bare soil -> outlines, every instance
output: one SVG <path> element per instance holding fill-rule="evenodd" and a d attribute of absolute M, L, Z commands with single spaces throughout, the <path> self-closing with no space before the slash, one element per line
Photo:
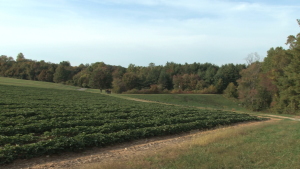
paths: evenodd
<path fill-rule="evenodd" d="M 125 160 L 136 156 L 140 156 L 146 154 L 159 151 L 164 148 L 174 146 L 174 145 L 189 141 L 195 136 L 199 136 L 219 130 L 223 130 L 225 128 L 239 127 L 244 126 L 257 125 L 265 122 L 254 122 L 242 123 L 227 127 L 204 131 L 195 130 L 187 133 L 179 134 L 170 136 L 156 137 L 148 139 L 144 139 L 130 142 L 107 147 L 103 148 L 94 148 L 80 152 L 68 152 L 57 155 L 45 156 L 40 157 L 31 159 L 22 159 L 14 161 L 14 163 L 4 166 L 0 166 L 0 168 L 11 169 L 59 169 L 63 168 L 67 169 L 74 168 L 81 168 L 80 166 L 84 164 L 94 163 L 98 163 L 117 160 Z M 272 121 L 277 119 L 272 119 Z"/>
<path fill-rule="evenodd" d="M 281 116 L 275 115 L 267 115 L 267 116 L 275 118 L 287 119 L 295 121 L 300 121 L 300 120 L 299 116 L 294 116 L 294 118 Z"/>
<path fill-rule="evenodd" d="M 16 160 L 11 164 L 3 166 L 0 166 L 0 168 L 11 169 L 45 169 L 78 168 L 82 168 L 79 166 L 86 164 L 94 163 L 98 163 L 117 160 L 125 160 L 136 156 L 140 156 L 146 154 L 159 151 L 164 148 L 169 147 L 191 140 L 193 137 L 198 136 L 226 128 L 255 125 L 269 121 L 263 121 L 264 122 L 254 122 L 242 123 L 231 126 L 226 127 L 212 130 L 202 131 L 196 130 L 186 133 L 179 134 L 170 136 L 156 137 L 148 139 L 144 139 L 102 148 L 93 148 L 80 152 L 68 152 L 57 155 L 45 156 L 40 157 L 31 159 L 24 159 Z M 145 100 L 126 97 L 126 99 L 143 102 L 149 102 L 158 103 L 160 102 L 149 101 Z M 279 120 L 278 118 L 284 118 L 281 116 L 270 115 L 271 119 L 270 121 Z M 300 121 L 300 119 L 284 117 L 293 120 Z M 81 88 L 80 90 L 85 90 L 87 89 Z"/>

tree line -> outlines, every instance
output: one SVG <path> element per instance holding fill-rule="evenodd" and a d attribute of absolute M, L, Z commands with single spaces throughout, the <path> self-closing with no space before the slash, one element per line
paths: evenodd
<path fill-rule="evenodd" d="M 245 69 L 240 72 L 241 78 L 237 81 L 238 85 L 237 89 L 238 97 L 243 104 L 250 109 L 258 111 L 263 110 L 269 110 L 273 112 L 289 114 L 294 114 L 299 113 L 300 103 L 300 32 L 296 36 L 292 35 L 288 36 L 286 44 L 289 45 L 289 49 L 284 49 L 281 47 L 272 48 L 267 51 L 267 55 L 262 62 L 256 61 L 249 64 L 246 69 Z"/>
<path fill-rule="evenodd" d="M 126 68 L 119 66 L 108 65 L 103 62 L 98 62 L 90 64 L 81 64 L 78 66 L 71 66 L 68 61 L 63 61 L 58 64 L 51 63 L 43 61 L 37 61 L 26 59 L 22 53 L 18 53 L 15 61 L 12 57 L 8 57 L 4 55 L 0 56 L 0 76 L 22 79 L 42 81 L 67 84 L 87 88 L 106 89 L 110 89 L 115 93 L 193 93 L 207 93 L 209 94 L 222 93 L 229 83 L 237 84 L 237 80 L 242 76 L 238 73 L 247 67 L 245 64 L 227 64 L 219 66 L 209 63 L 178 64 L 173 62 L 167 62 L 164 66 L 151 63 L 147 66 L 138 66 L 131 64 Z"/>
<path fill-rule="evenodd" d="M 238 99 L 246 107 L 255 111 L 267 110 L 290 114 L 299 113 L 300 101 L 300 32 L 297 36 L 292 35 L 288 36 L 286 44 L 290 46 L 288 50 L 281 47 L 270 48 L 267 52 L 267 55 L 262 62 L 256 53 L 250 54 L 246 60 L 248 64 L 227 64 L 219 66 L 209 63 L 178 64 L 173 62 L 168 62 L 164 65 L 156 65 L 152 62 L 147 66 L 138 66 L 131 64 L 127 67 L 109 65 L 102 62 L 98 62 L 91 64 L 81 64 L 78 66 L 71 66 L 68 61 L 63 61 L 58 64 L 51 63 L 43 61 L 37 61 L 26 59 L 22 53 L 17 54 L 16 60 L 5 55 L 0 55 L 0 76 L 31 80 L 35 80 L 73 85 L 86 88 L 106 89 L 110 89 L 115 93 L 142 93 L 146 94 L 165 93 L 188 93 L 211 94 L 224 94 L 224 96 Z"/>

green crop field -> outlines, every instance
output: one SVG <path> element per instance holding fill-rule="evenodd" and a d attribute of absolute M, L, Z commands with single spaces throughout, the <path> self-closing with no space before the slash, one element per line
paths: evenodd
<path fill-rule="evenodd" d="M 184 168 L 191 169 L 262 169 L 296 169 L 300 168 L 300 163 L 299 159 L 300 155 L 300 123 L 296 121 L 286 120 L 276 120 L 274 121 L 269 121 L 252 125 L 243 125 L 236 127 L 221 128 L 210 132 L 203 133 L 186 142 L 171 145 L 159 151 L 151 153 L 151 152 L 142 156 L 135 156 L 129 159 L 123 160 L 116 160 L 112 162 L 107 161 L 107 162 L 88 164 L 78 167 L 78 169 L 84 168 L 95 169 L 151 169 L 155 168 L 168 169 L 180 169 Z"/>
<path fill-rule="evenodd" d="M 96 146 L 101 147 L 141 138 L 172 134 L 189 131 L 195 129 L 208 129 L 216 127 L 220 125 L 229 125 L 235 123 L 247 121 L 257 121 L 263 119 L 245 114 L 240 114 L 231 112 L 212 110 L 202 110 L 193 108 L 177 107 L 152 103 L 144 103 L 127 100 L 97 93 L 92 93 L 74 90 L 70 90 L 73 87 L 66 87 L 68 90 L 60 90 L 52 88 L 46 88 L 52 83 L 40 83 L 34 87 L 23 86 L 21 85 L 35 82 L 17 80 L 16 83 L 11 81 L 8 83 L 4 82 L 5 78 L 1 78 L 0 87 L 0 161 L 1 164 L 12 162 L 14 159 L 23 158 L 29 158 L 47 154 L 58 153 L 68 151 L 77 151 Z"/>

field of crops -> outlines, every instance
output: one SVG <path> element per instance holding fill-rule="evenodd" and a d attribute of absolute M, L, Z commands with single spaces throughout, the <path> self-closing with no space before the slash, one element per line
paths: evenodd
<path fill-rule="evenodd" d="M 173 134 L 188 131 L 195 129 L 209 129 L 221 125 L 227 125 L 239 122 L 261 120 L 259 118 L 245 114 L 240 114 L 214 110 L 203 110 L 150 103 L 144 103 L 127 100 L 111 96 L 85 92 L 81 91 L 38 88 L 6 85 L 0 85 L 0 164 L 8 163 L 19 158 L 29 158 L 42 155 L 58 153 L 66 151 L 79 151 L 83 149 L 96 146 L 101 147 L 137 139 L 156 136 Z"/>

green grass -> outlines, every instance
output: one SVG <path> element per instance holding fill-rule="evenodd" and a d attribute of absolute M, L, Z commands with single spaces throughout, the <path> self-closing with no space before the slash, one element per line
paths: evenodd
<path fill-rule="evenodd" d="M 183 106 L 194 107 L 202 108 L 207 109 L 215 109 L 227 111 L 234 111 L 240 113 L 244 113 L 266 117 L 268 117 L 268 115 L 279 115 L 271 112 L 270 111 L 266 112 L 254 112 L 243 107 L 237 100 L 225 98 L 223 95 L 217 94 L 127 94 L 122 95 L 124 94 L 120 95 L 114 95 L 112 96 L 119 97 L 127 97 L 140 99 L 158 102 L 161 103 L 165 103 Z M 283 114 L 279 114 L 281 115 L 279 116 L 289 117 L 293 118 L 296 115 Z"/>
<path fill-rule="evenodd" d="M 167 163 L 162 160 L 156 162 L 163 164 L 159 168 L 214 168 L 275 168 L 281 169 L 286 168 L 300 168 L 300 163 L 299 159 L 300 155 L 300 146 L 299 148 L 300 141 L 300 122 L 285 121 L 285 120 L 277 123 L 256 128 L 252 128 L 245 132 L 241 131 L 237 135 L 226 137 L 216 142 L 211 143 L 207 145 L 196 145 L 198 144 L 191 145 L 186 153 L 178 155 L 178 157 L 173 159 L 168 159 Z M 162 159 L 158 156 L 153 156 L 157 160 Z"/>
<path fill-rule="evenodd" d="M 93 164 L 81 167 L 96 169 L 114 169 L 123 168 L 142 169 L 146 168 L 163 169 L 196 169 L 200 168 L 207 169 L 242 169 L 246 168 L 253 169 L 265 169 L 263 168 L 281 169 L 300 168 L 300 146 L 300 122 L 285 120 L 280 121 L 270 122 L 253 125 L 221 129 L 203 134 L 189 141 L 176 145 L 168 147 L 160 151 L 140 157 L 135 157 L 135 156 L 128 160 L 110 162 L 99 165 Z"/>
<path fill-rule="evenodd" d="M 76 90 L 81 88 L 77 86 L 75 86 L 65 85 L 60 83 L 56 83 L 39 81 L 35 81 L 19 79 L 3 77 L 0 77 L 0 85 L 7 85 L 18 86 L 29 87 L 44 88 L 53 89 L 70 90 Z M 93 89 L 87 88 L 89 89 L 84 90 L 85 92 L 94 93 L 100 93 L 99 89 Z M 105 90 L 104 92 L 103 90 L 101 94 L 105 94 Z"/>
<path fill-rule="evenodd" d="M 229 110 L 242 111 L 247 112 L 248 110 L 243 107 L 233 100 L 225 98 L 221 95 L 217 95 L 211 94 L 212 95 L 204 94 L 152 94 L 148 95 L 144 94 L 139 94 L 141 95 L 123 95 L 123 96 L 141 99 L 155 101 L 164 103 L 168 103 L 186 106 L 200 107 L 212 109 Z"/>
<path fill-rule="evenodd" d="M 273 122 L 264 122 L 258 125 L 228 128 L 215 131 L 205 134 L 185 143 L 171 147 L 167 147 L 161 151 L 143 156 L 137 157 L 124 161 L 113 161 L 113 163 L 99 164 L 94 164 L 87 167 L 79 167 L 82 168 L 91 168 L 95 169 L 102 168 L 163 168 L 167 169 L 192 168 L 226 168 L 270 168 L 279 169 L 300 168 L 300 122 L 288 120 L 281 120 Z M 149 100 L 186 106 L 203 107 L 215 109 L 222 109 L 249 112 L 238 104 L 219 95 L 195 95 L 176 94 L 172 95 L 109 95 L 112 97 L 121 97 L 123 96 Z M 51 83 L 4 78 L 0 77 L 0 84 L 19 86 L 29 86 L 33 87 L 72 90 L 79 89 L 77 87 Z M 85 92 L 99 93 L 99 90 L 89 89 Z"/>
<path fill-rule="evenodd" d="M 110 97 L 109 95 L 99 94 L 99 90 L 88 90 L 88 92 L 74 90 L 70 87 L 66 86 L 68 90 L 57 90 L 65 88 L 59 85 L 54 88 L 51 87 L 50 83 L 43 83 L 31 81 L 5 79 L 1 82 L 9 85 L 0 84 L 0 164 L 9 163 L 18 158 L 30 158 L 48 154 L 61 153 L 67 151 L 76 151 L 97 146 L 101 147 L 143 138 L 168 135 L 190 131 L 195 129 L 204 130 L 210 129 L 222 125 L 231 125 L 237 123 L 248 121 L 260 121 L 262 119 L 246 114 L 214 110 L 207 110 L 185 107 L 177 107 L 170 105 L 138 102 L 120 98 Z M 34 87 L 28 87 L 31 83 Z"/>
<path fill-rule="evenodd" d="M 67 90 L 73 90 L 81 88 L 79 87 L 71 86 L 58 83 L 54 83 L 38 81 L 24 80 L 20 79 L 8 78 L 4 77 L 0 77 L 0 84 L 5 85 L 22 86 L 42 88 L 60 89 Z"/>

